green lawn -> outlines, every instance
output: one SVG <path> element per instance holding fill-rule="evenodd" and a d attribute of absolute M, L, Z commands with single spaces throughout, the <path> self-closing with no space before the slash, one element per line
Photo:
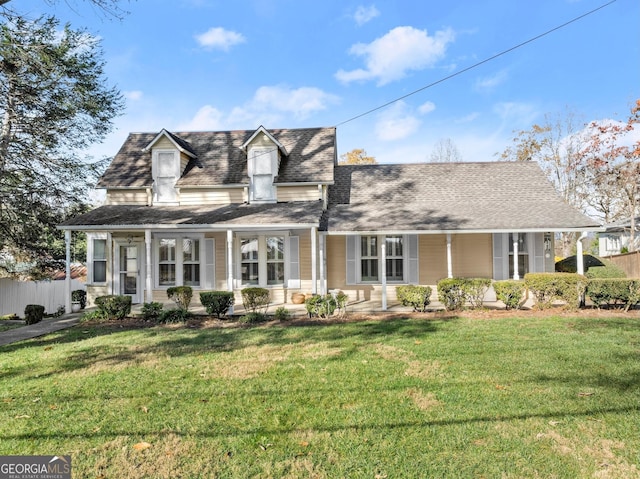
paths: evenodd
<path fill-rule="evenodd" d="M 82 325 L 41 338 L 0 348 L 0 454 L 71 454 L 75 478 L 194 478 L 198 477 L 315 478 L 640 478 L 640 319 L 542 318 L 476 320 L 456 317 L 447 319 L 374 321 L 329 325 L 210 329 L 164 327 L 130 330 Z"/>

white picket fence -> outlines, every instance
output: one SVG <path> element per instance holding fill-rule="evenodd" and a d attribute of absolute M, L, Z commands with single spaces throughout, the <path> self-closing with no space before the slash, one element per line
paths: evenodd
<path fill-rule="evenodd" d="M 65 306 L 65 280 L 49 281 L 19 281 L 3 278 L 0 281 L 0 315 L 13 314 L 23 317 L 25 306 L 29 304 L 38 304 L 44 306 L 46 313 L 55 313 L 59 306 Z M 78 289 L 85 289 L 85 284 L 79 280 L 71 279 L 71 291 Z"/>

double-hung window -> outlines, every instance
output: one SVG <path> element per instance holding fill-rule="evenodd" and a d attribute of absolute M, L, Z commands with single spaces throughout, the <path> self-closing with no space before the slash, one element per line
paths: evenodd
<path fill-rule="evenodd" d="M 184 238 L 182 241 L 183 263 L 183 286 L 200 286 L 200 242 L 198 239 Z"/>
<path fill-rule="evenodd" d="M 379 266 L 378 255 L 378 236 L 363 236 L 360 238 L 361 266 L 361 281 L 366 282 L 377 282 L 379 277 L 378 264 Z"/>
<path fill-rule="evenodd" d="M 178 152 L 173 150 L 154 150 L 153 155 L 153 176 L 155 184 L 155 201 L 161 203 L 173 203 L 177 202 L 177 192 L 175 186 L 180 174 L 180 161 Z"/>
<path fill-rule="evenodd" d="M 160 238 L 158 244 L 158 282 L 159 286 L 176 286 L 176 248 L 177 238 Z"/>
<path fill-rule="evenodd" d="M 384 247 L 384 261 L 386 280 L 390 282 L 417 282 L 417 237 L 410 235 L 362 235 L 358 236 L 347 237 L 347 280 L 349 284 L 356 283 L 380 283 L 383 273 L 383 245 Z M 407 238 L 412 239 L 412 254 L 407 255 L 407 248 L 406 244 Z M 407 276 L 407 269 L 410 265 L 414 273 Z"/>
<path fill-rule="evenodd" d="M 240 277 L 242 285 L 268 286 L 277 285 L 281 285 L 285 283 L 285 236 L 281 235 L 259 235 L 248 237 L 241 237 L 239 242 L 240 252 Z"/>
<path fill-rule="evenodd" d="M 168 236 L 155 237 L 155 246 L 157 279 L 155 284 L 159 287 L 186 286 L 198 287 L 204 284 L 203 280 L 204 256 L 203 245 L 209 240 L 196 236 Z"/>
<path fill-rule="evenodd" d="M 92 279 L 91 277 L 92 284 L 106 283 L 107 279 L 107 240 L 104 238 L 93 238 L 92 241 Z"/>
<path fill-rule="evenodd" d="M 388 236 L 385 238 L 386 254 L 386 276 L 388 281 L 398 281 L 400 282 L 404 280 L 404 267 L 403 236 Z"/>

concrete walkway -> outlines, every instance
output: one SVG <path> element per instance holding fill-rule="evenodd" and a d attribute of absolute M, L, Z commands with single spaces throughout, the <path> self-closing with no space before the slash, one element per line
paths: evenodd
<path fill-rule="evenodd" d="M 44 319 L 40 322 L 32 325 L 27 325 L 0 332 L 0 346 L 2 346 L 29 339 L 41 336 L 57 331 L 71 327 L 77 324 L 82 313 L 71 313 L 55 318 Z"/>

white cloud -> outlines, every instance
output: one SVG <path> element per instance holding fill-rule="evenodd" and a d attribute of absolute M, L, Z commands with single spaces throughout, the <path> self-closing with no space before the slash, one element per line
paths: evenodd
<path fill-rule="evenodd" d="M 421 124 L 420 120 L 411 114 L 404 102 L 397 102 L 378 116 L 375 127 L 375 132 L 378 138 L 383 141 L 393 141 L 403 139 L 413 134 L 419 128 Z"/>
<path fill-rule="evenodd" d="M 224 129 L 223 122 L 223 113 L 211 105 L 205 105 L 198 110 L 192 119 L 185 123 L 178 125 L 176 129 L 186 131 L 212 131 Z"/>
<path fill-rule="evenodd" d="M 370 21 L 381 14 L 375 6 L 376 5 L 366 6 L 361 5 L 357 7 L 357 8 L 354 14 L 354 19 L 359 27 L 360 26 Z"/>
<path fill-rule="evenodd" d="M 137 101 L 141 100 L 143 96 L 143 92 L 139 90 L 133 90 L 131 91 L 127 91 L 123 92 L 123 95 L 125 99 L 132 101 Z"/>
<path fill-rule="evenodd" d="M 365 57 L 366 68 L 349 71 L 339 70 L 335 75 L 338 80 L 347 83 L 354 81 L 361 81 L 377 79 L 379 86 L 402 78 L 411 70 L 421 70 L 432 66 L 444 56 L 448 44 L 454 40 L 455 35 L 452 29 L 437 31 L 434 36 L 429 36 L 427 30 L 419 30 L 412 27 L 405 26 L 394 28 L 385 35 L 368 44 L 359 43 L 352 46 L 349 52 L 355 55 Z"/>
<path fill-rule="evenodd" d="M 219 27 L 213 27 L 206 32 L 195 36 L 195 38 L 199 45 L 208 49 L 219 49 L 227 52 L 232 46 L 243 43 L 247 40 L 245 38 L 242 34 Z"/>
<path fill-rule="evenodd" d="M 432 102 L 428 101 L 420 105 L 418 109 L 419 113 L 423 114 L 427 114 L 430 113 L 436 109 L 436 105 Z"/>
<path fill-rule="evenodd" d="M 475 83 L 475 90 L 492 90 L 498 86 L 502 84 L 508 79 L 508 73 L 504 70 L 502 70 L 489 77 L 478 78 Z"/>

